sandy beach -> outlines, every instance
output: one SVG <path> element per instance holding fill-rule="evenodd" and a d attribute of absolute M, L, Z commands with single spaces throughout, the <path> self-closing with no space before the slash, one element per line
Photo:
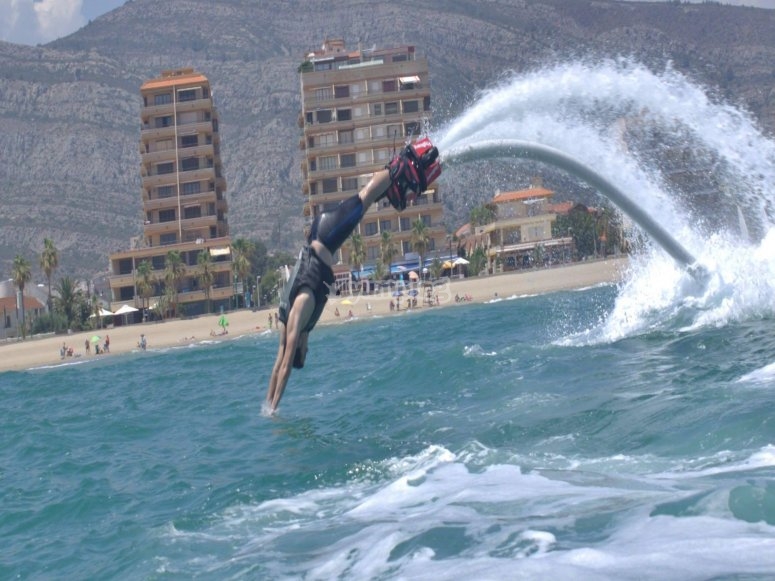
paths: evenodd
<path fill-rule="evenodd" d="M 269 329 L 269 316 L 277 311 L 275 307 L 257 310 L 245 309 L 228 312 L 228 335 L 220 336 L 219 315 L 208 315 L 189 319 L 139 324 L 61 335 L 29 338 L 0 344 L 0 371 L 19 370 L 71 363 L 85 358 L 112 357 L 137 350 L 141 334 L 145 334 L 148 350 L 164 348 L 215 339 L 232 338 L 254 333 L 264 332 Z M 424 301 L 427 289 L 418 289 L 416 309 L 451 307 L 461 308 L 467 305 L 489 301 L 497 297 L 504 298 L 583 288 L 602 283 L 619 282 L 628 268 L 628 258 L 622 258 L 576 263 L 566 266 L 510 273 L 479 278 L 455 279 L 432 288 L 431 305 Z M 387 291 L 375 294 L 333 297 L 329 299 L 319 324 L 336 324 L 346 320 L 350 317 L 365 318 L 395 314 L 389 307 L 397 302 L 402 312 L 407 308 L 410 297 L 406 291 L 400 298 Z M 93 345 L 89 353 L 85 353 L 85 342 L 95 335 L 101 336 L 101 345 L 108 335 L 110 339 L 110 353 L 95 356 Z M 73 348 L 73 356 L 62 358 L 59 353 L 63 343 Z"/>

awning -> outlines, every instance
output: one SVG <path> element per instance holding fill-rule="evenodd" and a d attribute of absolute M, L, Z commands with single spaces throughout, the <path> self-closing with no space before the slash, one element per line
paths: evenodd
<path fill-rule="evenodd" d="M 399 77 L 399 82 L 402 84 L 406 84 L 417 83 L 421 82 L 419 76 L 414 75 L 416 76 L 411 76 Z"/>
<path fill-rule="evenodd" d="M 230 253 L 230 247 L 222 247 L 218 248 L 211 248 L 209 249 L 210 255 L 214 257 L 218 256 L 222 256 L 229 255 Z"/>

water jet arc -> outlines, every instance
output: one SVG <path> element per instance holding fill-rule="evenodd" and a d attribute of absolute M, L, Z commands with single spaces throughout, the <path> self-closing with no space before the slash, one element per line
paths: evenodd
<path fill-rule="evenodd" d="M 578 177 L 597 189 L 649 234 L 674 260 L 694 274 L 696 259 L 658 223 L 611 182 L 576 159 L 556 149 L 540 144 L 518 140 L 501 139 L 503 140 L 486 140 L 463 146 L 452 148 L 441 155 L 444 166 L 459 162 L 478 161 L 493 158 L 511 157 L 538 161 L 559 167 Z"/>

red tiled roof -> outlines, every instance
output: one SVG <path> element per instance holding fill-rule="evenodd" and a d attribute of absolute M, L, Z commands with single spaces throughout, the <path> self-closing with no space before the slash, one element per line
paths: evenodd
<path fill-rule="evenodd" d="M 46 307 L 42 303 L 35 298 L 24 295 L 23 298 L 24 307 L 25 311 L 36 309 L 43 309 Z M 0 298 L 0 310 L 4 309 L 8 312 L 16 310 L 16 296 L 12 297 L 8 297 Z"/>
<path fill-rule="evenodd" d="M 540 187 L 508 192 L 502 192 L 496 195 L 493 199 L 493 203 L 501 203 L 517 201 L 534 198 L 543 197 L 551 197 L 554 193 L 554 192 L 545 188 Z"/>
<path fill-rule="evenodd" d="M 554 213 L 559 214 L 565 215 L 569 213 L 572 208 L 575 207 L 576 203 L 571 201 L 567 201 L 554 204 L 549 204 L 548 207 L 549 211 Z"/>

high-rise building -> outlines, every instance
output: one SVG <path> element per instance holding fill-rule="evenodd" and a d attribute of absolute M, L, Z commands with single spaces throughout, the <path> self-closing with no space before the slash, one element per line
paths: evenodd
<path fill-rule="evenodd" d="M 203 75 L 187 68 L 162 72 L 161 76 L 147 81 L 141 87 L 142 98 L 140 144 L 142 187 L 143 235 L 133 241 L 131 249 L 110 255 L 110 283 L 113 311 L 125 303 L 140 309 L 143 299 L 138 284 L 138 266 L 145 260 L 150 265 L 153 282 L 151 305 L 158 303 L 168 285 L 165 276 L 170 250 L 180 255 L 182 266 L 176 290 L 179 303 L 187 314 L 205 313 L 207 296 L 215 307 L 228 304 L 234 293 L 232 276 L 231 245 L 227 220 L 226 184 L 220 160 L 219 121 L 208 79 Z M 209 267 L 212 274 L 212 286 L 203 288 L 199 254 L 209 253 Z"/>
<path fill-rule="evenodd" d="M 342 200 L 354 194 L 368 182 L 374 172 L 383 168 L 405 143 L 423 135 L 430 117 L 431 95 L 427 60 L 418 56 L 414 46 L 347 50 L 342 39 L 327 39 L 320 50 L 308 53 L 300 67 L 302 107 L 299 123 L 304 132 L 299 144 L 304 153 L 302 164 L 303 192 L 306 198 L 305 215 L 311 218 L 334 207 Z M 431 184 L 428 191 L 400 214 L 384 199 L 369 208 L 358 228 L 364 247 L 364 271 L 371 271 L 381 257 L 382 234 L 387 231 L 397 252 L 391 261 L 393 269 L 417 266 L 418 260 L 412 244 L 413 225 L 418 218 L 424 222 L 429 239 L 424 257 L 437 256 L 441 251 L 446 257 L 445 228 L 442 222 L 443 210 L 438 184 Z M 350 244 L 345 244 L 335 258 L 356 272 Z"/>

